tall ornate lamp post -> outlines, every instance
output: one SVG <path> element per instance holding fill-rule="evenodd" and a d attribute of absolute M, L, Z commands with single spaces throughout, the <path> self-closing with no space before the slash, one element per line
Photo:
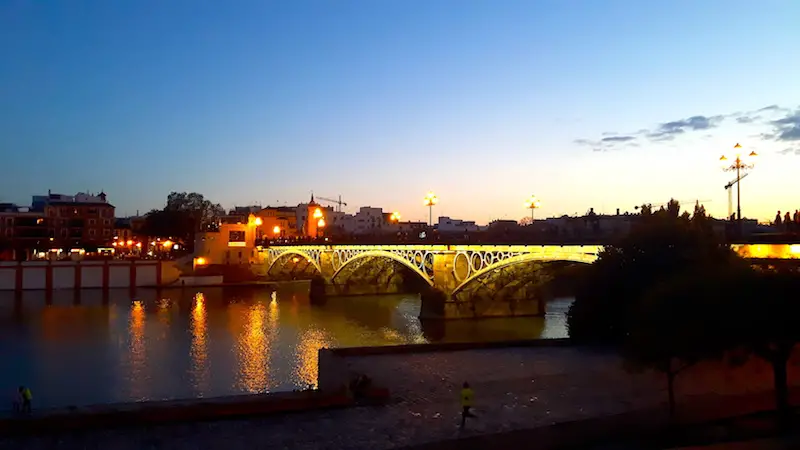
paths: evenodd
<path fill-rule="evenodd" d="M 540 201 L 536 196 L 532 195 L 525 201 L 525 207 L 531 210 L 531 223 L 535 222 L 534 221 L 534 213 L 535 209 L 537 209 L 541 206 L 541 202 Z"/>
<path fill-rule="evenodd" d="M 439 200 L 437 196 L 433 192 L 429 192 L 424 199 L 424 204 L 429 207 L 429 226 L 432 226 L 432 210 L 433 206 L 437 204 Z"/>
<path fill-rule="evenodd" d="M 726 155 L 721 156 L 720 161 L 723 165 L 723 170 L 729 172 L 736 171 L 736 177 L 735 182 L 737 190 L 737 211 L 736 216 L 739 227 L 740 236 L 743 234 L 741 210 L 740 193 L 741 180 L 745 174 L 741 172 L 754 168 L 755 160 L 758 155 L 754 150 L 745 156 L 743 153 L 741 145 L 737 143 L 733 149 L 733 156 L 735 156 L 732 163 Z"/>

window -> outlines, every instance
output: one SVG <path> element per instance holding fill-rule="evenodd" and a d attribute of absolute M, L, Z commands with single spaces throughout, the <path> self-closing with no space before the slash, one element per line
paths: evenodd
<path fill-rule="evenodd" d="M 105 226 L 107 226 L 111 225 L 111 220 L 109 219 L 104 219 L 104 221 L 103 222 Z"/>
<path fill-rule="evenodd" d="M 96 208 L 89 208 L 87 212 L 90 215 L 97 215 L 98 211 Z"/>
<path fill-rule="evenodd" d="M 96 225 L 96 220 L 94 219 L 89 219 L 88 222 L 89 226 L 93 226 Z"/>
<path fill-rule="evenodd" d="M 104 229 L 103 231 L 103 235 L 106 236 L 110 236 L 111 232 L 111 230 L 109 229 Z"/>
<path fill-rule="evenodd" d="M 89 235 L 93 237 L 96 235 L 96 230 L 94 229 L 90 229 L 89 231 Z"/>

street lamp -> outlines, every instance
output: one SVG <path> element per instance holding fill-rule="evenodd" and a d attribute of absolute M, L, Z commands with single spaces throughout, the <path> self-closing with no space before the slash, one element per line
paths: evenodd
<path fill-rule="evenodd" d="M 439 200 L 437 196 L 432 192 L 428 192 L 424 199 L 424 204 L 429 207 L 429 225 L 433 227 L 432 218 L 432 207 L 437 204 Z"/>
<path fill-rule="evenodd" d="M 317 237 L 321 236 L 320 235 L 320 230 L 324 228 L 326 225 L 324 218 L 319 218 L 317 222 Z"/>
<path fill-rule="evenodd" d="M 731 163 L 729 159 L 724 155 L 721 156 L 720 161 L 723 165 L 723 171 L 736 171 L 736 178 L 734 181 L 737 187 L 737 220 L 739 224 L 739 228 L 740 236 L 742 232 L 740 193 L 740 182 L 744 175 L 742 172 L 753 168 L 755 164 L 754 160 L 758 156 L 754 150 L 745 156 L 742 153 L 742 146 L 738 143 L 734 146 L 735 160 Z"/>
<path fill-rule="evenodd" d="M 534 211 L 541 206 L 541 202 L 540 201 L 536 196 L 532 195 L 525 201 L 525 207 L 531 210 L 531 223 L 533 223 L 534 219 Z"/>
<path fill-rule="evenodd" d="M 389 218 L 390 222 L 399 222 L 401 215 L 397 212 L 393 212 L 390 216 Z"/>
<path fill-rule="evenodd" d="M 273 233 L 277 238 L 280 234 L 281 230 L 280 226 L 277 225 L 273 227 Z"/>

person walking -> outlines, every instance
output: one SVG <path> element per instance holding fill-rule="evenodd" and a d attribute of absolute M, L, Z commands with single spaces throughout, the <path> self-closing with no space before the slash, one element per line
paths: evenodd
<path fill-rule="evenodd" d="M 474 405 L 474 392 L 471 388 L 468 382 L 464 382 L 462 387 L 460 396 L 461 400 L 462 411 L 461 420 L 461 428 L 464 428 L 467 417 L 473 418 L 477 418 L 470 410 Z"/>
<path fill-rule="evenodd" d="M 30 389 L 24 386 L 20 386 L 19 389 L 20 396 L 22 397 L 22 413 L 31 413 L 32 407 L 31 409 L 32 394 Z"/>

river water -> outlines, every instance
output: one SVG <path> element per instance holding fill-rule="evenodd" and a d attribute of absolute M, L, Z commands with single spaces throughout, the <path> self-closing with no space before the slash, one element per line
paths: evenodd
<path fill-rule="evenodd" d="M 43 292 L 25 292 L 21 299 L 8 292 L 0 292 L 0 411 L 11 405 L 2 401 L 6 392 L 9 399 L 20 383 L 31 387 L 37 407 L 47 407 L 218 396 L 293 390 L 313 386 L 317 378 L 317 352 L 320 348 L 391 345 L 410 343 L 444 342 L 566 337 L 565 313 L 572 299 L 558 299 L 549 303 L 547 317 L 453 321 L 428 323 L 417 319 L 420 303 L 418 296 L 402 295 L 331 298 L 323 305 L 310 305 L 307 284 L 289 283 L 273 288 L 206 288 L 195 290 L 139 290 L 133 297 L 128 290 L 103 292 L 91 290 L 55 292 L 48 301 Z"/>

